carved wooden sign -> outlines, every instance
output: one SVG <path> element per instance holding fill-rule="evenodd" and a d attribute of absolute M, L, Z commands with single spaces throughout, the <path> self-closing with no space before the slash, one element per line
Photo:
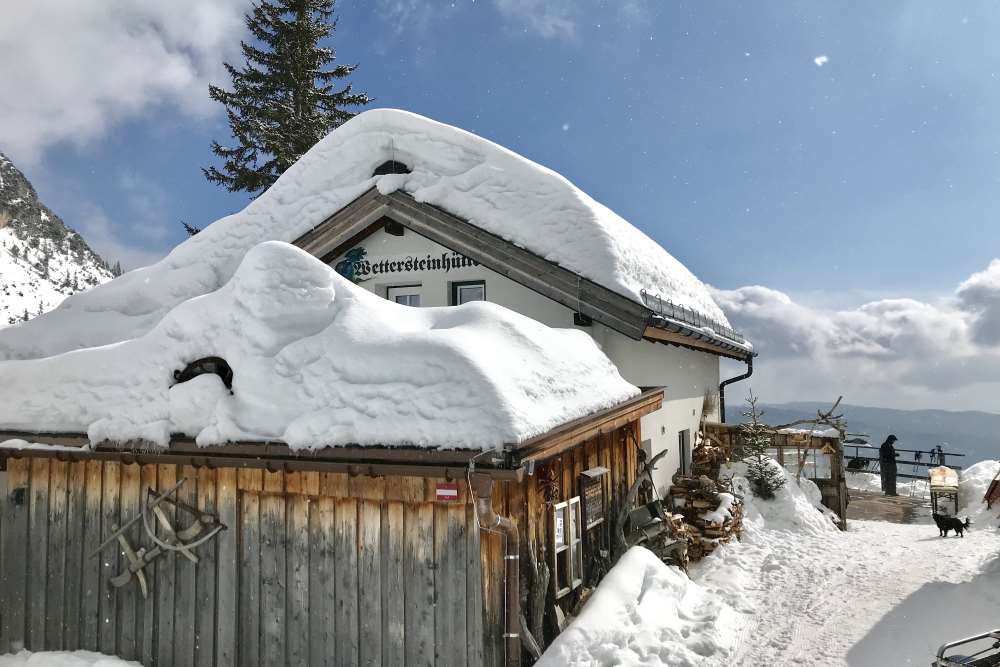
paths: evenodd
<path fill-rule="evenodd" d="M 606 506 L 603 485 L 603 477 L 610 472 L 606 467 L 595 467 L 582 472 L 580 477 L 581 487 L 581 493 L 584 505 L 584 524 L 587 531 L 605 521 L 606 516 Z"/>

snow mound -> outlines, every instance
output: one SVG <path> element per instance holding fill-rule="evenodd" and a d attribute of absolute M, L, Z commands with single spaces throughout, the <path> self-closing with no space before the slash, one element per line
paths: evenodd
<path fill-rule="evenodd" d="M 572 330 L 553 329 L 492 303 L 476 302 L 453 308 L 412 308 L 387 301 L 352 284 L 315 258 L 288 244 L 267 241 L 249 252 L 231 280 L 221 290 L 177 305 L 150 333 L 133 340 L 41 359 L 0 362 L 0 425 L 17 430 L 87 431 L 92 442 L 141 439 L 163 446 L 174 431 L 194 436 L 201 446 L 239 440 L 281 439 L 295 449 L 350 444 L 410 445 L 486 449 L 531 438 L 567 421 L 609 407 L 640 393 L 626 382 L 588 334 Z M 234 370 L 232 395 L 213 374 L 175 385 L 171 374 L 195 359 L 209 356 L 223 357 Z"/>
<path fill-rule="evenodd" d="M 1000 469 L 1000 461 L 994 460 L 986 460 L 977 463 L 961 471 L 959 486 L 960 510 L 959 515 L 963 517 L 968 516 L 974 525 L 980 527 L 997 527 L 1000 523 L 1000 505 L 994 505 L 993 510 L 988 510 L 983 500 L 990 484 Z"/>
<path fill-rule="evenodd" d="M 709 658 L 722 659 L 729 650 L 737 622 L 736 613 L 678 569 L 664 564 L 651 552 L 641 547 L 634 547 L 626 552 L 593 593 L 580 614 L 553 642 L 537 663 L 537 667 L 561 667 L 567 665 L 632 665 L 690 667 L 703 664 Z"/>
<path fill-rule="evenodd" d="M 181 244 L 159 263 L 131 272 L 107 284 L 67 299 L 58 309 L 23 325 L 0 332 L 0 358 L 37 358 L 138 337 L 153 329 L 171 309 L 186 300 L 215 291 L 227 282 L 249 250 L 265 240 L 293 241 L 375 185 L 383 194 L 402 189 L 419 201 L 432 204 L 640 303 L 643 289 L 693 309 L 725 326 L 728 322 L 706 288 L 692 273 L 653 240 L 556 173 L 476 135 L 405 111 L 382 109 L 361 113 L 319 142 L 298 161 L 273 186 L 239 213 L 222 218 Z M 412 173 L 371 176 L 375 168 L 389 159 L 409 165 Z"/>
<path fill-rule="evenodd" d="M 142 667 L 138 662 L 126 661 L 116 657 L 87 651 L 61 652 L 37 652 L 21 651 L 15 654 L 0 655 L 0 667 Z"/>
<path fill-rule="evenodd" d="M 745 531 L 751 533 L 765 529 L 780 530 L 810 534 L 819 534 L 839 531 L 834 522 L 836 515 L 821 503 L 822 492 L 814 482 L 804 477 L 798 481 L 776 462 L 771 460 L 772 467 L 780 471 L 786 480 L 784 485 L 776 491 L 774 499 L 764 500 L 753 496 L 746 475 L 746 464 L 740 462 L 727 464 L 722 467 L 720 476 L 733 478 L 734 489 L 745 501 L 743 521 Z"/>

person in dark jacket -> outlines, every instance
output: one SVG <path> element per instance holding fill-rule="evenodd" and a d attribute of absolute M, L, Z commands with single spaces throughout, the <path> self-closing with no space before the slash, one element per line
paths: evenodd
<path fill-rule="evenodd" d="M 897 496 L 896 487 L 897 466 L 896 459 L 898 455 L 895 450 L 894 444 L 897 440 L 895 435 L 890 434 L 880 448 L 880 461 L 881 483 L 883 493 L 888 496 Z"/>

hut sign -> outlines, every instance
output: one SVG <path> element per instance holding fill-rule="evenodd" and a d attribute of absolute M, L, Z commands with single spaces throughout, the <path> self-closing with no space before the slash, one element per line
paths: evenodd
<path fill-rule="evenodd" d="M 445 483 L 443 482 L 436 485 L 436 500 L 439 502 L 450 502 L 458 500 L 458 483 Z"/>

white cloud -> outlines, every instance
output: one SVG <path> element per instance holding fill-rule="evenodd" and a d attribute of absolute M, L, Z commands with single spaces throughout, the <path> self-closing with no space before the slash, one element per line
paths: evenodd
<path fill-rule="evenodd" d="M 91 203 L 85 203 L 79 207 L 81 214 L 75 227 L 91 247 L 109 263 L 121 262 L 124 269 L 129 270 L 154 263 L 166 255 L 166 251 L 158 252 L 122 241 L 114 225 L 103 209 Z"/>
<path fill-rule="evenodd" d="M 168 195 L 157 183 L 133 173 L 123 173 L 119 179 L 119 185 L 123 193 L 123 199 L 132 214 L 132 230 L 147 239 L 156 242 L 164 240 L 170 231 L 166 215 L 168 208 Z"/>
<path fill-rule="evenodd" d="M 571 0 L 494 0 L 496 7 L 504 17 L 522 24 L 528 29 L 545 38 L 572 38 L 576 31 L 576 20 L 574 15 L 575 3 Z"/>
<path fill-rule="evenodd" d="M 820 55 L 812 59 L 816 66 L 821 67 L 829 62 L 829 58 L 825 55 Z"/>
<path fill-rule="evenodd" d="M 4 9 L 0 30 L 3 55 L 0 59 L 0 145 L 15 161 L 32 162 L 48 147 L 60 141 L 85 142 L 101 135 L 115 122 L 134 117 L 158 104 L 172 104 L 191 116 L 203 116 L 215 110 L 207 94 L 208 82 L 225 82 L 222 61 L 236 54 L 243 31 L 242 16 L 250 0 L 103 0 L 99 2 L 64 2 L 60 0 L 34 0 L 11 3 Z"/>
<path fill-rule="evenodd" d="M 843 393 L 846 402 L 891 407 L 936 407 L 1000 411 L 1000 260 L 994 260 L 987 269 L 965 280 L 952 296 L 935 300 L 879 299 L 851 308 L 817 308 L 798 303 L 782 292 L 759 286 L 714 291 L 717 300 L 732 321 L 752 339 L 760 355 L 752 386 L 768 401 L 832 399 Z"/>

